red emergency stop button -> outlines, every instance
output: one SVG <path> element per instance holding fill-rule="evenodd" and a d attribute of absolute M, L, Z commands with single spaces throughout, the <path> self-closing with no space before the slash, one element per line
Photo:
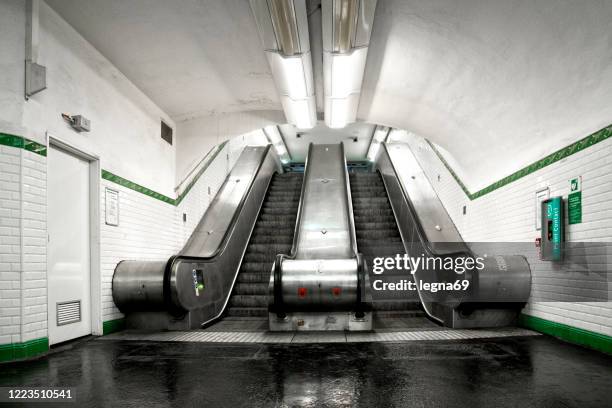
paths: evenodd
<path fill-rule="evenodd" d="M 307 289 L 304 287 L 299 287 L 298 290 L 298 297 L 301 298 L 305 298 L 307 293 Z"/>
<path fill-rule="evenodd" d="M 341 292 L 341 288 L 339 287 L 333 287 L 332 290 L 332 294 L 335 296 L 340 296 Z"/>

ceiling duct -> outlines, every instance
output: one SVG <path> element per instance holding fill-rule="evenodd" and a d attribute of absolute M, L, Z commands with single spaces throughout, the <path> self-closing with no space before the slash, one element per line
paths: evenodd
<path fill-rule="evenodd" d="M 263 45 L 288 123 L 292 124 L 299 128 L 313 128 L 316 124 L 316 107 L 314 93 L 313 75 L 308 30 L 308 23 L 305 0 L 250 0 L 251 7 L 257 23 L 258 28 Z"/>
<path fill-rule="evenodd" d="M 325 124 L 331 128 L 342 128 L 348 124 L 356 121 L 358 107 L 374 15 L 377 1 L 373 0 L 322 0 L 322 9 L 323 59 Z"/>

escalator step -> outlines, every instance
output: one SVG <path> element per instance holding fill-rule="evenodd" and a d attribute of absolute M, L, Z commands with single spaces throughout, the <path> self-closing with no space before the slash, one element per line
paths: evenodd
<path fill-rule="evenodd" d="M 265 234 L 263 235 L 254 235 L 251 239 L 251 243 L 255 245 L 262 244 L 282 244 L 293 238 L 293 234 L 279 235 L 275 235 Z"/>
<path fill-rule="evenodd" d="M 264 223 L 259 222 L 253 232 L 254 235 L 276 235 L 289 236 L 293 237 L 294 233 L 294 228 L 286 228 L 284 224 L 279 222 L 276 223 L 272 222 L 268 222 L 267 221 L 265 225 L 261 225 Z"/>
<path fill-rule="evenodd" d="M 294 210 L 293 208 L 281 207 L 273 207 L 265 206 L 265 204 L 262 210 L 264 214 L 273 215 L 288 215 L 293 214 Z"/>
<path fill-rule="evenodd" d="M 395 222 L 391 221 L 385 221 L 383 222 L 359 222 L 359 225 L 356 225 L 356 229 L 359 230 L 397 230 Z"/>
<path fill-rule="evenodd" d="M 378 173 L 351 173 L 350 177 L 351 193 L 358 250 L 362 253 L 368 266 L 371 270 L 375 257 L 394 257 L 398 254 L 403 255 L 405 251 L 392 209 L 389 202 L 382 178 Z M 414 292 L 406 296 L 398 291 L 398 294 L 387 294 L 383 296 L 399 297 L 391 299 L 376 299 L 375 292 L 373 306 L 375 311 L 395 311 L 420 310 L 420 304 Z M 396 279 L 410 278 L 410 272 L 404 269 L 385 269 L 385 277 Z"/>
<path fill-rule="evenodd" d="M 266 295 L 268 292 L 268 283 L 252 283 L 240 282 L 235 285 L 234 291 L 234 295 Z"/>
<path fill-rule="evenodd" d="M 291 250 L 292 244 L 290 241 L 289 243 L 283 244 L 270 245 L 266 244 L 250 244 L 247 248 L 247 253 L 261 253 L 288 254 Z"/>
<path fill-rule="evenodd" d="M 268 311 L 267 307 L 256 308 L 252 307 L 242 308 L 237 307 L 233 307 L 228 309 L 228 316 L 237 317 L 268 317 Z"/>
<path fill-rule="evenodd" d="M 270 262 L 273 262 L 274 258 L 268 262 L 243 262 L 240 268 L 240 271 L 246 273 L 270 273 L 271 267 Z"/>
<path fill-rule="evenodd" d="M 268 221 L 277 222 L 283 223 L 289 225 L 294 225 L 296 220 L 296 214 L 265 214 L 261 213 L 260 216 L 259 220 L 264 222 Z"/>
<path fill-rule="evenodd" d="M 302 186 L 303 174 L 295 173 L 275 174 L 272 180 L 250 240 L 227 308 L 227 315 L 239 317 L 267 316 L 267 296 L 272 266 L 277 254 L 288 254 L 291 250 L 293 239 L 297 213 Z"/>
<path fill-rule="evenodd" d="M 371 229 L 367 230 L 361 229 L 356 231 L 356 236 L 358 240 L 363 239 L 368 239 L 372 240 L 377 239 L 383 239 L 387 242 L 396 242 L 401 239 L 399 231 L 395 230 L 375 230 Z"/>
<path fill-rule="evenodd" d="M 264 295 L 245 295 L 233 294 L 230 299 L 230 307 L 267 307 L 268 303 L 268 298 Z"/>
<path fill-rule="evenodd" d="M 265 283 L 269 282 L 271 274 L 271 262 L 269 265 L 270 270 L 264 272 L 256 273 L 252 273 L 241 271 L 238 277 L 237 281 L 240 283 Z"/>
<path fill-rule="evenodd" d="M 354 219 L 356 227 L 357 227 L 357 225 L 361 223 L 374 222 L 395 222 L 395 218 L 391 215 L 359 215 L 355 214 Z"/>

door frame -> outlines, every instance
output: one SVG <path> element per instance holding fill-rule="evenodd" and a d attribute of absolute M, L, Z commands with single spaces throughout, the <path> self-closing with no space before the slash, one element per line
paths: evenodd
<path fill-rule="evenodd" d="M 100 172 L 101 172 L 99 156 L 93 153 L 77 147 L 70 143 L 47 132 L 47 149 L 52 147 L 69 153 L 89 163 L 89 216 L 90 248 L 90 305 L 91 335 L 103 335 L 102 309 L 102 293 L 100 247 Z M 49 168 L 47 159 L 47 173 Z M 49 195 L 47 191 L 47 204 Z"/>

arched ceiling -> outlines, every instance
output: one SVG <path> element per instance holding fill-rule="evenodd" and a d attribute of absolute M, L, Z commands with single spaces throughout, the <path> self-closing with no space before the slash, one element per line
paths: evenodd
<path fill-rule="evenodd" d="M 478 189 L 612 122 L 612 2 L 605 0 L 575 1 L 553 0 L 378 0 L 359 110 L 359 120 L 407 129 L 423 136 L 442 146 L 470 190 Z M 50 5 L 156 103 L 177 121 L 226 112 L 280 110 L 280 105 L 247 0 L 184 0 L 177 2 L 158 0 L 46 0 Z"/>
<path fill-rule="evenodd" d="M 459 173 L 471 190 L 483 187 L 595 131 L 612 123 L 612 1 L 504 0 L 379 0 L 374 23 L 358 117 L 364 120 L 410 130 L 439 144 L 451 155 Z"/>
<path fill-rule="evenodd" d="M 280 110 L 280 104 L 267 62 L 264 55 L 256 26 L 248 0 L 183 0 L 179 1 L 151 0 L 46 0 L 48 4 L 65 19 L 85 38 L 158 105 L 177 122 L 211 114 L 256 110 Z"/>

